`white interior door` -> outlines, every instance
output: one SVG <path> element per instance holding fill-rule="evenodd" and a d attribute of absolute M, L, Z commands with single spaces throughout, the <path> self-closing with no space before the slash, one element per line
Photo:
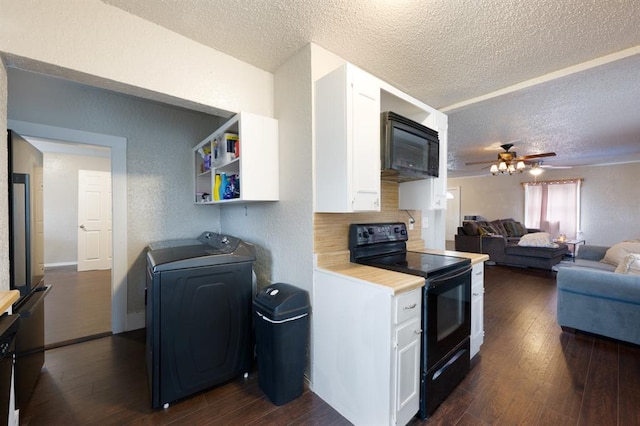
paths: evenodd
<path fill-rule="evenodd" d="M 461 221 L 460 212 L 461 211 L 460 204 L 461 203 L 460 196 L 460 187 L 453 187 L 448 189 L 448 193 L 452 194 L 454 198 L 447 198 L 446 223 L 446 241 L 452 241 L 455 239 L 455 235 L 457 231 L 457 227 L 461 225 Z"/>
<path fill-rule="evenodd" d="M 111 176 L 110 172 L 83 170 L 79 170 L 78 181 L 78 271 L 82 271 L 102 269 L 110 269 L 112 264 L 112 250 L 111 243 L 112 239 Z"/>

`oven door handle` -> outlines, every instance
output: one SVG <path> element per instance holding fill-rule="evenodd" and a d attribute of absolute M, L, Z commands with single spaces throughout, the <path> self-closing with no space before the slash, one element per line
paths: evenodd
<path fill-rule="evenodd" d="M 463 270 L 455 271 L 447 275 L 441 276 L 436 277 L 438 278 L 430 279 L 429 282 L 429 288 L 435 287 L 440 283 L 462 276 L 468 273 L 472 270 L 472 266 L 467 266 Z"/>
<path fill-rule="evenodd" d="M 445 365 L 435 372 L 431 380 L 435 381 L 440 375 L 441 375 L 453 364 L 462 356 L 467 352 L 467 349 L 460 349 Z"/>

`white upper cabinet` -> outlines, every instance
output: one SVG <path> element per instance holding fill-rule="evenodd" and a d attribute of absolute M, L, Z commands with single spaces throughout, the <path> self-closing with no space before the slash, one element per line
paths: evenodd
<path fill-rule="evenodd" d="M 194 161 L 195 191 L 194 201 L 198 204 L 212 204 L 257 201 L 276 201 L 279 197 L 279 176 L 278 123 L 275 119 L 241 111 L 234 116 L 218 129 L 193 148 Z"/>
<path fill-rule="evenodd" d="M 319 79 L 315 82 L 315 189 L 314 212 L 328 212 L 343 213 L 367 211 L 380 211 L 380 182 L 381 178 L 380 137 L 380 112 L 391 111 L 438 131 L 440 143 L 440 177 L 400 183 L 400 209 L 413 210 L 434 210 L 446 208 L 447 116 L 354 66 L 347 63 Z"/>
<path fill-rule="evenodd" d="M 380 89 L 377 79 L 350 64 L 346 64 L 318 80 L 315 87 L 315 163 L 316 167 L 315 212 L 339 212 L 380 211 Z"/>

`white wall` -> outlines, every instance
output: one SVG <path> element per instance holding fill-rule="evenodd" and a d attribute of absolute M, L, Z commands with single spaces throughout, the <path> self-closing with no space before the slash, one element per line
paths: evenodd
<path fill-rule="evenodd" d="M 244 206 L 236 205 L 221 206 L 221 227 L 227 233 L 238 236 L 257 245 L 258 249 L 258 259 L 255 266 L 259 289 L 272 282 L 285 282 L 305 289 L 311 292 L 313 239 L 312 226 L 312 205 L 311 102 L 310 49 L 308 45 L 287 61 L 275 72 L 275 108 L 279 126 L 279 165 L 280 201 L 271 203 L 255 203 Z"/>
<path fill-rule="evenodd" d="M 66 1 L 30 0 L 0 0 L 0 52 L 18 67 L 65 78 L 83 83 L 211 113 L 217 110 L 234 111 L 248 111 L 269 116 L 273 115 L 273 75 L 264 71 L 98 0 Z"/>
<path fill-rule="evenodd" d="M 43 156 L 44 170 L 44 257 L 45 267 L 63 264 L 77 264 L 78 198 L 78 170 L 89 170 L 111 172 L 110 158 L 44 152 Z"/>
<path fill-rule="evenodd" d="M 623 240 L 640 238 L 640 221 L 637 216 L 640 211 L 640 187 L 637 183 L 640 176 L 640 163 L 631 163 L 613 166 L 578 167 L 570 169 L 547 170 L 537 180 L 551 180 L 563 178 L 584 178 L 581 194 L 581 227 L 587 244 L 602 245 L 609 246 Z M 448 186 L 461 186 L 461 215 L 481 215 L 490 220 L 510 217 L 520 221 L 524 221 L 524 192 L 520 182 L 533 181 L 533 177 L 526 172 L 520 175 L 506 176 L 491 176 L 472 178 L 449 178 Z"/>
<path fill-rule="evenodd" d="M 0 155 L 0 213 L 0 243 L 0 290 L 8 290 L 10 285 L 9 280 L 9 260 L 8 255 L 9 251 L 8 230 L 8 163 L 7 154 L 6 137 L 4 137 L 0 143 L 2 155 Z M 3 62 L 0 57 L 0 131 L 2 135 L 6 135 L 7 111 L 7 78 L 6 69 Z"/>

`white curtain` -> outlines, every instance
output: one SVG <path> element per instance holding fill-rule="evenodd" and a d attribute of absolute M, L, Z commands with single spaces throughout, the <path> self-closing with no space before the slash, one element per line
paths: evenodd
<path fill-rule="evenodd" d="M 525 191 L 525 226 L 529 228 L 537 228 L 546 230 L 554 238 L 563 233 L 567 238 L 575 239 L 580 228 L 580 191 L 582 179 L 570 179 L 572 180 L 535 182 L 523 183 Z"/>

